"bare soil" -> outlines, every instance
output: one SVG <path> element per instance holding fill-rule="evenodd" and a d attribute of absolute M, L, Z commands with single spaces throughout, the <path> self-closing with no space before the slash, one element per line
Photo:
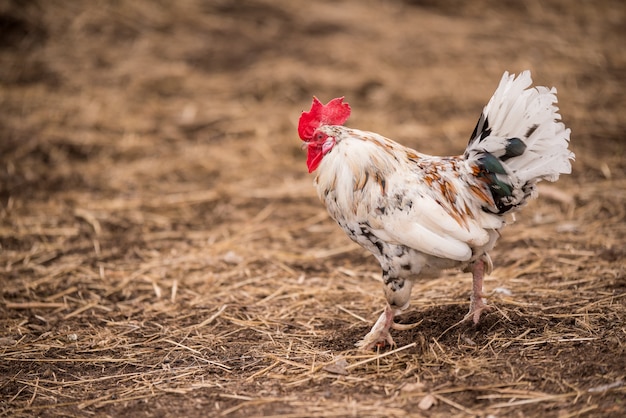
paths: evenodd
<path fill-rule="evenodd" d="M 7 0 L 0 5 L 0 416 L 131 416 L 135 417 L 276 416 L 404 416 L 621 417 L 626 415 L 626 117 L 626 7 L 624 1 L 356 1 L 107 1 L 79 2 Z M 493 308 L 478 326 L 460 322 L 468 308 L 471 277 L 457 271 L 414 285 L 412 308 L 398 320 L 421 323 L 414 330 L 394 333 L 397 349 L 360 353 L 353 347 L 375 321 L 384 303 L 376 261 L 342 234 L 317 200 L 296 131 L 297 120 L 314 95 L 324 101 L 344 95 L 354 110 L 348 126 L 375 131 L 429 154 L 461 154 L 479 114 L 505 70 L 517 72 L 530 68 L 537 84 L 557 87 L 563 120 L 572 130 L 572 147 L 577 156 L 573 174 L 541 188 L 541 195 L 505 231 L 493 255 L 496 269 L 484 284 Z"/>

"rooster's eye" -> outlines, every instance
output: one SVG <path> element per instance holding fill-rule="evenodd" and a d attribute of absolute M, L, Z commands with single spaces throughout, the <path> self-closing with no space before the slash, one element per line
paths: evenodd
<path fill-rule="evenodd" d="M 316 135 L 316 139 L 319 141 L 323 140 L 324 139 L 324 135 L 323 133 L 319 133 Z"/>

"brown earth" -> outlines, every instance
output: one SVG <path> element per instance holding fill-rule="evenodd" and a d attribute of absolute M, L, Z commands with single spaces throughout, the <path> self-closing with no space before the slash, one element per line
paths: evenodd
<path fill-rule="evenodd" d="M 626 131 L 626 7 L 622 1 L 326 1 L 77 1 L 0 2 L 0 416 L 283 416 L 489 416 L 620 417 L 626 415 L 626 167 L 624 135 Z M 505 70 L 516 72 L 531 68 L 536 83 L 558 87 L 562 118 L 572 130 L 572 147 L 577 156 L 573 174 L 541 189 L 541 198 L 527 207 L 504 233 L 493 255 L 496 269 L 484 284 L 494 308 L 477 327 L 460 322 L 467 309 L 471 278 L 453 271 L 436 280 L 416 282 L 411 308 L 399 321 L 422 323 L 414 330 L 394 333 L 399 348 L 375 353 L 358 353 L 353 344 L 366 333 L 384 304 L 375 260 L 346 238 L 317 201 L 296 131 L 296 121 L 314 94 L 324 101 L 344 94 L 354 109 L 348 126 L 375 131 L 427 153 L 460 154 L 479 114 Z"/>

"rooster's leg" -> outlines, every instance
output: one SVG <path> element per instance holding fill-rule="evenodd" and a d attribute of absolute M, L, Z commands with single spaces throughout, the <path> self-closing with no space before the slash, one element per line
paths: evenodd
<path fill-rule="evenodd" d="M 483 289 L 483 277 L 485 273 L 485 265 L 487 262 L 488 266 L 490 261 L 487 257 L 486 261 L 483 257 L 481 257 L 471 265 L 471 270 L 473 278 L 473 282 L 471 298 L 470 309 L 465 318 L 467 320 L 471 318 L 476 325 L 479 321 L 482 312 L 491 308 L 487 305 L 486 305 L 483 299 L 484 298 Z"/>
<path fill-rule="evenodd" d="M 356 343 L 356 346 L 363 350 L 370 350 L 379 344 L 384 344 L 386 343 L 392 346 L 396 345 L 389 331 L 393 323 L 393 319 L 397 312 L 395 311 L 387 304 L 383 312 L 368 334 L 363 339 Z"/>
<path fill-rule="evenodd" d="M 368 351 L 379 345 L 385 346 L 385 343 L 392 347 L 396 345 L 390 333 L 390 329 L 394 329 L 404 331 L 412 329 L 419 325 L 419 323 L 409 324 L 398 324 L 393 321 L 394 317 L 400 313 L 403 309 L 394 310 L 388 303 L 383 312 L 368 334 L 361 340 L 355 344 L 359 348 L 365 351 Z"/>

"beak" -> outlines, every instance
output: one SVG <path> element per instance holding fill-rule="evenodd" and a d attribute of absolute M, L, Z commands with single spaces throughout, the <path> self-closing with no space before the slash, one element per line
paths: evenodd
<path fill-rule="evenodd" d="M 301 146 L 301 149 L 304 150 L 308 148 L 309 144 L 309 142 L 303 142 Z"/>

